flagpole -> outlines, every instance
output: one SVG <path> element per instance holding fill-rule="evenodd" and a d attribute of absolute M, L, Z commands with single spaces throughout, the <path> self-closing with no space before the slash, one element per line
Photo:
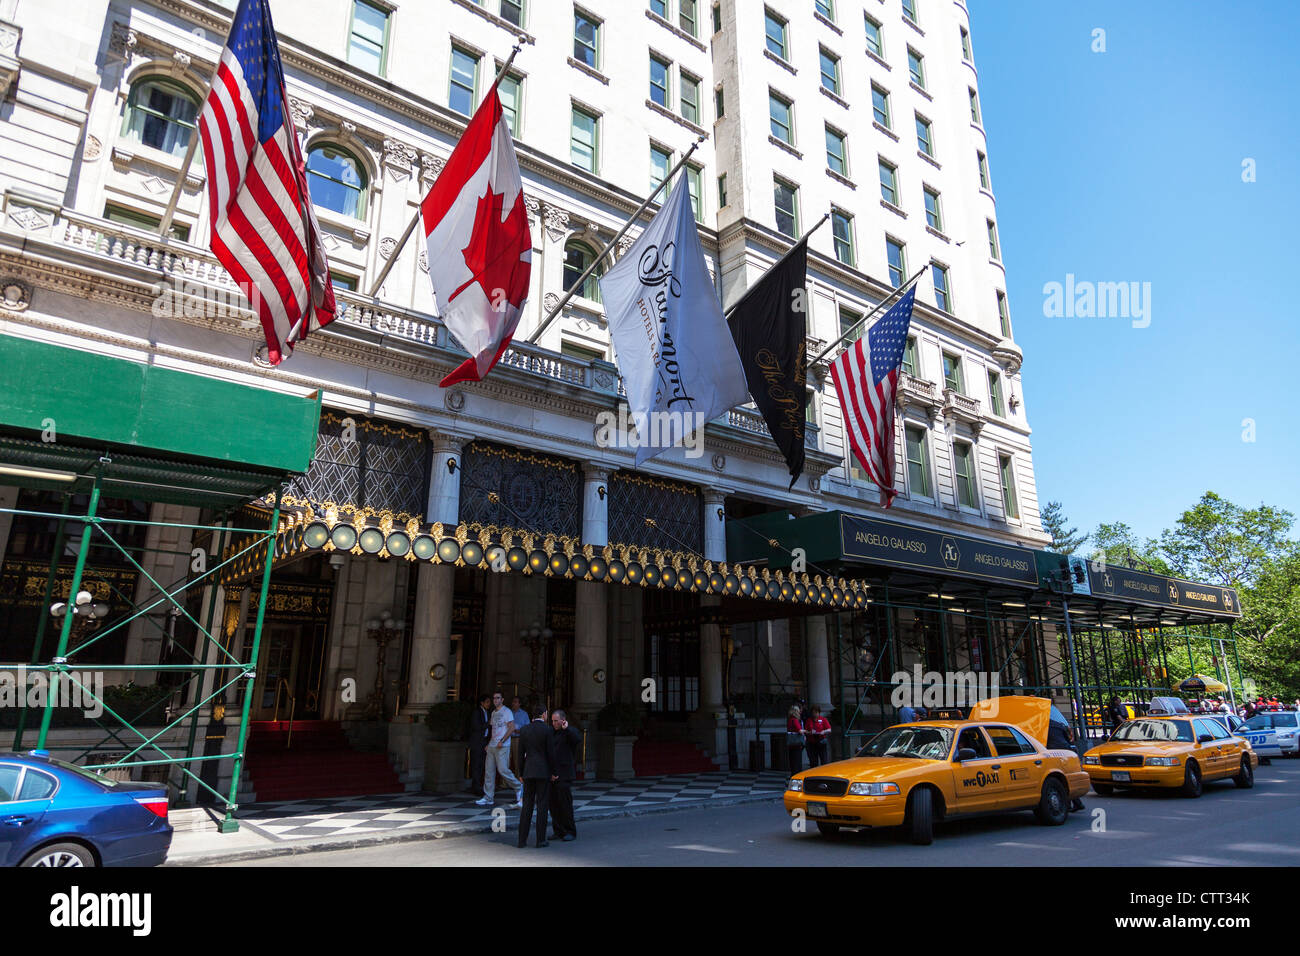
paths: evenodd
<path fill-rule="evenodd" d="M 401 236 L 376 280 L 373 284 L 369 296 L 375 298 L 388 274 L 396 263 L 400 252 L 409 239 L 420 219 L 422 210 L 421 204 L 417 204 L 415 212 Z M 493 92 L 505 76 L 517 54 L 528 39 L 525 35 L 520 34 L 509 56 L 497 73 L 493 82 L 484 95 L 484 99 Z"/>
<path fill-rule="evenodd" d="M 828 211 L 792 245 L 773 265 L 768 268 L 764 274 L 774 271 L 783 264 L 800 244 L 806 242 L 815 231 L 831 217 Z M 754 286 L 745 290 L 741 297 L 726 310 L 724 315 L 730 315 L 745 299 Z"/>
<path fill-rule="evenodd" d="M 168 205 L 159 227 L 159 237 L 166 239 L 176 211 L 188 171 L 192 163 L 200 137 L 199 123 L 202 110 L 216 78 L 220 65 L 220 53 L 217 62 L 208 81 L 207 90 L 201 100 L 189 141 Z M 225 48 L 223 44 L 222 54 Z"/>
<path fill-rule="evenodd" d="M 650 205 L 692 154 L 706 139 L 707 134 L 701 134 L 696 141 L 670 170 L 656 188 L 629 218 L 618 232 L 594 258 L 592 262 L 565 293 L 558 303 L 548 313 L 535 331 L 527 337 L 527 341 L 534 344 L 604 258 Z"/>
<path fill-rule="evenodd" d="M 856 331 L 868 320 L 883 308 L 898 294 L 918 279 L 927 267 L 923 266 L 907 280 L 895 289 L 891 290 L 881 302 L 826 348 L 808 363 L 811 366 L 815 365 L 842 342 Z"/>

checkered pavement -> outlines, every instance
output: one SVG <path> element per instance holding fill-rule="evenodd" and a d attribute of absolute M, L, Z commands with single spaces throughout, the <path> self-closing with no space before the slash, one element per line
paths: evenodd
<path fill-rule="evenodd" d="M 242 808 L 237 814 L 240 824 L 276 841 L 425 830 L 443 833 L 486 830 L 492 822 L 492 807 L 477 806 L 472 795 L 411 793 L 254 803 Z M 720 772 L 640 778 L 624 781 L 577 781 L 573 788 L 576 821 L 669 805 L 675 808 L 706 805 L 717 798 L 779 795 L 785 790 L 786 774 L 769 771 L 757 774 Z M 509 787 L 499 790 L 496 807 L 505 809 L 511 820 L 518 818 Z"/>

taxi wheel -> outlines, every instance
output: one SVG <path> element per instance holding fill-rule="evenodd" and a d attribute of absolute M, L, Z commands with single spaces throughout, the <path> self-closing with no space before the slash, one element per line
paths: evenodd
<path fill-rule="evenodd" d="M 912 790 L 908 799 L 906 827 L 910 841 L 917 845 L 931 845 L 933 837 L 933 795 L 927 787 L 922 786 Z"/>
<path fill-rule="evenodd" d="M 820 835 L 825 838 L 831 840 L 838 839 L 841 834 L 841 827 L 836 824 L 817 822 L 817 828 Z"/>
<path fill-rule="evenodd" d="M 1069 801 L 1066 789 L 1059 779 L 1051 778 L 1044 783 L 1039 804 L 1035 809 L 1035 815 L 1041 824 L 1051 826 L 1058 826 L 1064 824 L 1068 818 L 1069 808 Z"/>
<path fill-rule="evenodd" d="M 1114 792 L 1114 788 L 1111 784 L 1094 782 L 1091 786 L 1092 790 L 1099 795 L 1110 795 Z"/>
<path fill-rule="evenodd" d="M 1240 771 L 1233 779 L 1236 786 L 1241 789 L 1249 789 L 1253 787 L 1254 783 L 1253 769 L 1251 765 L 1248 757 L 1243 757 L 1241 763 Z"/>
<path fill-rule="evenodd" d="M 1189 761 L 1186 766 L 1184 782 L 1182 788 L 1183 795 L 1190 798 L 1196 798 L 1201 796 L 1203 789 L 1201 773 L 1197 764 L 1193 761 Z"/>

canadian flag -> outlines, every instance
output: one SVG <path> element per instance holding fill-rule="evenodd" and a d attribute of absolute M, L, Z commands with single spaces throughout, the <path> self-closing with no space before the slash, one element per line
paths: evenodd
<path fill-rule="evenodd" d="M 443 388 L 460 381 L 481 381 L 509 346 L 527 296 L 531 269 L 532 245 L 517 159 L 500 100 L 494 87 L 482 102 L 421 207 L 430 276 L 442 319 L 451 333 L 472 356 L 440 381 Z"/>

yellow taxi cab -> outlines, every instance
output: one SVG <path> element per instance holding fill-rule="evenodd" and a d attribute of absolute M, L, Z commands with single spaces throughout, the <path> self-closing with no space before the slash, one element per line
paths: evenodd
<path fill-rule="evenodd" d="M 1221 722 L 1192 715 L 1174 702 L 1167 707 L 1154 706 L 1145 716 L 1124 722 L 1106 742 L 1085 752 L 1083 766 L 1097 794 L 1108 795 L 1116 788 L 1179 788 L 1187 797 L 1200 797 L 1205 782 L 1231 778 L 1239 789 L 1253 788 L 1254 770 L 1260 760 L 1245 739 L 1231 735 Z"/>
<path fill-rule="evenodd" d="M 928 720 L 891 726 L 868 741 L 853 757 L 794 774 L 783 797 L 786 812 L 815 822 L 821 834 L 834 838 L 843 827 L 905 827 L 913 843 L 931 844 L 934 822 L 961 816 L 1031 810 L 1044 825 L 1060 825 L 1066 822 L 1072 801 L 1088 793 L 1089 781 L 1074 751 L 1046 749 L 1051 701 L 1033 697 L 1002 697 L 979 702 L 966 719 Z"/>

